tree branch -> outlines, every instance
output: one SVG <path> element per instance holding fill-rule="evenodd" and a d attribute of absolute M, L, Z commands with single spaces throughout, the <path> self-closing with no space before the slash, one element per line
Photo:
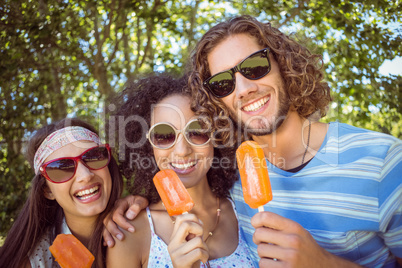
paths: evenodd
<path fill-rule="evenodd" d="M 109 60 L 106 64 L 108 67 L 114 58 L 117 51 L 119 47 L 120 42 L 122 38 L 118 38 L 117 35 L 120 28 L 124 37 L 125 33 L 127 18 L 127 14 L 124 12 L 122 16 L 118 16 L 118 18 L 116 19 L 116 28 L 115 32 L 116 37 L 116 41 L 113 52 L 112 53 L 109 58 Z M 118 10 L 121 10 L 121 8 L 123 4 L 125 1 L 120 1 L 119 4 Z M 123 21 L 119 21 L 119 19 L 121 20 Z M 117 24 L 121 24 L 119 25 L 117 25 Z"/>
<path fill-rule="evenodd" d="M 102 40 L 102 45 L 110 36 L 110 30 L 112 23 L 112 22 L 114 11 L 115 0 L 111 0 L 113 1 L 110 4 L 110 10 L 108 16 L 108 18 L 109 22 L 105 25 L 104 30 L 104 32 Z M 118 12 L 117 14 L 119 14 Z"/>
<path fill-rule="evenodd" d="M 137 35 L 136 33 L 137 38 L 137 42 L 138 46 L 137 51 L 137 56 L 134 63 L 135 68 L 134 73 L 137 73 L 139 68 L 138 64 L 139 64 L 140 53 L 139 53 L 141 50 L 141 33 L 140 22 L 140 18 L 141 17 L 137 16 L 137 25 L 136 30 L 137 28 Z M 129 60 L 129 58 L 126 59 Z"/>
<path fill-rule="evenodd" d="M 291 15 L 287 18 L 285 20 L 283 23 L 279 24 L 278 28 L 279 28 L 284 25 L 286 25 L 298 15 L 304 8 L 304 6 L 305 0 L 299 0 L 298 2 L 298 6 Z"/>
<path fill-rule="evenodd" d="M 96 5 L 92 5 L 92 9 L 93 15 L 92 13 L 94 20 L 94 36 L 96 41 L 97 49 L 97 55 L 101 55 L 101 53 L 103 45 L 103 41 L 101 41 L 100 36 L 99 29 L 98 14 L 97 7 Z"/>
<path fill-rule="evenodd" d="M 191 11 L 190 16 L 190 27 L 188 30 L 188 47 L 189 49 L 194 40 L 194 28 L 196 21 L 196 17 L 198 9 L 200 2 L 201 1 L 197 0 L 194 7 Z"/>
<path fill-rule="evenodd" d="M 146 28 L 147 30 L 147 43 L 144 49 L 144 54 L 140 63 L 139 66 L 142 66 L 146 59 L 152 48 L 151 46 L 152 42 L 151 43 L 152 36 L 152 32 L 154 28 L 154 24 L 153 20 L 150 24 L 148 19 L 146 23 L 147 26 Z M 152 9 L 150 13 L 153 15 L 162 3 L 160 0 L 156 0 Z M 151 16 L 151 21 L 152 19 L 152 17 Z"/>

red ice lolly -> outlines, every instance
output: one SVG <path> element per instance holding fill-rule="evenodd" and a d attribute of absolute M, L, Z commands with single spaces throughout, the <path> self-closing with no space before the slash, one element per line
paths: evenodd
<path fill-rule="evenodd" d="M 243 194 L 245 202 L 252 208 L 257 208 L 261 211 L 263 211 L 263 205 L 272 200 L 272 192 L 268 172 L 267 166 L 263 150 L 255 141 L 244 141 L 239 147 L 236 152 L 237 162 L 241 178 Z"/>
<path fill-rule="evenodd" d="M 167 170 L 161 170 L 154 176 L 153 180 L 156 188 L 169 215 L 172 216 L 179 215 L 189 211 L 194 207 L 194 203 L 191 197 L 183 184 L 180 179 L 174 171 L 169 169 Z"/>
<path fill-rule="evenodd" d="M 49 248 L 56 261 L 57 261 L 62 268 L 90 268 L 95 258 L 91 253 L 74 235 L 70 234 L 59 234 L 56 238 L 53 243 Z"/>

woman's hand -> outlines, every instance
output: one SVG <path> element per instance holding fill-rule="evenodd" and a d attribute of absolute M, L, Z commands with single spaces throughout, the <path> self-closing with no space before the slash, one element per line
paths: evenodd
<path fill-rule="evenodd" d="M 174 267 L 177 268 L 200 267 L 200 261 L 205 263 L 209 260 L 209 255 L 207 246 L 203 240 L 203 231 L 202 222 L 193 214 L 184 214 L 176 217 L 173 231 L 168 246 L 168 250 Z"/>

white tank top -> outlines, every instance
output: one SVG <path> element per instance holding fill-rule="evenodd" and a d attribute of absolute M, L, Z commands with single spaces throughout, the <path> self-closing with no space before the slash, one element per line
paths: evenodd
<path fill-rule="evenodd" d="M 154 227 L 149 208 L 146 208 L 148 220 L 150 225 L 151 233 L 151 242 L 149 254 L 148 265 L 149 268 L 157 268 L 161 267 L 166 268 L 173 268 L 172 262 L 168 251 L 166 243 L 155 233 Z M 238 226 L 239 233 L 238 234 L 239 239 L 237 248 L 231 255 L 209 261 L 210 267 L 225 267 L 248 268 L 252 268 L 254 267 L 246 242 L 243 237 L 240 226 Z M 230 200 L 234 210 L 237 218 L 237 214 L 232 201 Z M 202 262 L 200 267 L 207 267 Z"/>

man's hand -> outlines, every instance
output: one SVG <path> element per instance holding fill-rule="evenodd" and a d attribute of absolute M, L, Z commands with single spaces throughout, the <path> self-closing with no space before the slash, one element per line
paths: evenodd
<path fill-rule="evenodd" d="M 293 221 L 270 212 L 262 212 L 252 216 L 251 223 L 256 230 L 253 237 L 253 241 L 257 246 L 257 251 L 261 259 L 259 263 L 259 267 L 317 267 L 360 267 L 360 266 L 329 253 L 318 245 L 310 233 L 297 223 Z"/>
<path fill-rule="evenodd" d="M 133 226 L 129 223 L 127 219 L 132 220 L 138 215 L 141 210 L 145 209 L 148 205 L 148 201 L 146 198 L 139 196 L 135 196 L 129 195 L 124 198 L 117 200 L 115 204 L 114 208 L 110 214 L 104 219 L 104 224 L 106 228 L 103 230 L 104 245 L 110 247 L 114 246 L 115 242 L 113 236 L 120 240 L 124 240 L 124 235 L 119 229 L 119 227 L 126 230 L 130 232 L 134 232 L 135 230 Z"/>

